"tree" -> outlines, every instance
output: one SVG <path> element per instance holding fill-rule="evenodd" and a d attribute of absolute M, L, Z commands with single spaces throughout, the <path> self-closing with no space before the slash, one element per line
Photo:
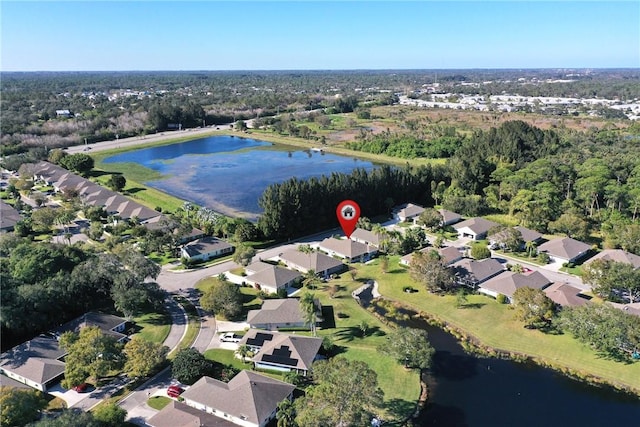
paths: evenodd
<path fill-rule="evenodd" d="M 93 158 L 86 154 L 79 153 L 66 156 L 60 159 L 59 164 L 66 169 L 80 173 L 82 175 L 84 175 L 90 171 L 94 166 L 94 162 Z"/>
<path fill-rule="evenodd" d="M 284 399 L 284 400 L 278 403 L 276 415 L 277 423 L 277 427 L 298 427 L 295 421 L 296 414 L 294 405 L 292 401 L 288 399 Z"/>
<path fill-rule="evenodd" d="M 49 207 L 44 207 L 33 211 L 31 218 L 32 225 L 35 231 L 40 232 L 49 232 L 55 221 L 57 217 L 57 210 Z"/>
<path fill-rule="evenodd" d="M 120 427 L 124 425 L 125 419 L 127 415 L 127 411 L 114 403 L 108 403 L 106 404 L 100 405 L 93 411 L 93 415 L 96 420 L 102 423 L 107 427 Z"/>
<path fill-rule="evenodd" d="M 491 230 L 489 233 L 494 241 L 499 244 L 500 248 L 508 250 L 514 252 L 519 251 L 523 244 L 522 234 L 517 228 L 513 227 L 501 227 L 496 230 Z"/>
<path fill-rule="evenodd" d="M 34 423 L 30 424 L 30 427 L 104 427 L 103 423 L 95 419 L 92 412 L 73 411 L 68 409 L 62 411 L 61 415 L 54 419 L 48 418 L 44 418 Z"/>
<path fill-rule="evenodd" d="M 535 256 L 537 251 L 537 244 L 533 241 L 529 241 L 525 242 L 525 252 L 526 250 L 528 256 L 531 258 Z"/>
<path fill-rule="evenodd" d="M 251 350 L 249 346 L 245 344 L 238 346 L 237 352 L 239 356 L 240 356 L 243 363 L 246 363 L 246 358 L 251 354 Z"/>
<path fill-rule="evenodd" d="M 249 265 L 256 254 L 256 250 L 251 246 L 244 244 L 240 244 L 236 246 L 235 252 L 233 256 L 233 261 L 240 265 L 245 267 Z"/>
<path fill-rule="evenodd" d="M 583 281 L 591 286 L 593 291 L 598 295 L 608 300 L 628 300 L 628 302 L 633 303 L 640 300 L 640 270 L 634 269 L 633 265 L 626 263 L 600 259 L 597 259 L 587 264 L 583 268 Z"/>
<path fill-rule="evenodd" d="M 472 244 L 470 253 L 473 258 L 478 260 L 482 259 L 486 259 L 491 257 L 491 253 L 490 249 L 485 245 L 487 244 L 479 243 L 475 243 L 473 244 Z"/>
<path fill-rule="evenodd" d="M 640 317 L 629 314 L 608 304 L 587 304 L 582 306 L 565 308 L 561 311 L 557 324 L 563 331 L 571 333 L 575 338 L 582 342 L 590 345 L 599 352 L 616 359 L 630 359 L 633 354 L 640 351 Z"/>
<path fill-rule="evenodd" d="M 166 297 L 165 291 L 155 282 L 150 282 L 126 280 L 117 282 L 112 286 L 110 295 L 114 303 L 115 308 L 129 318 L 135 315 L 144 313 L 148 309 L 156 310 L 161 309 Z"/>
<path fill-rule="evenodd" d="M 62 334 L 59 343 L 60 347 L 66 351 L 65 362 L 65 378 L 62 382 L 63 387 L 70 388 L 82 382 L 89 376 L 99 378 L 105 375 L 112 369 L 120 368 L 123 364 L 122 347 L 114 338 L 103 334 L 98 326 L 88 326 L 80 329 L 79 333 L 69 331 Z"/>
<path fill-rule="evenodd" d="M 126 179 L 123 175 L 119 174 L 112 174 L 107 184 L 111 189 L 118 192 L 123 190 L 125 188 L 126 184 Z"/>
<path fill-rule="evenodd" d="M 548 326 L 555 313 L 555 303 L 541 290 L 528 287 L 523 287 L 518 289 L 514 292 L 512 306 L 513 304 L 515 318 L 524 322 L 526 327 L 532 327 L 543 328 Z"/>
<path fill-rule="evenodd" d="M 200 303 L 203 309 L 212 312 L 225 318 L 230 319 L 240 314 L 242 307 L 242 297 L 237 285 L 219 277 L 213 281 L 212 286 L 206 290 L 200 299 Z"/>
<path fill-rule="evenodd" d="M 367 425 L 373 413 L 377 411 L 382 403 L 383 392 L 378 386 L 377 374 L 364 362 L 355 360 L 351 361 L 341 357 L 337 357 L 316 362 L 313 367 L 315 385 L 308 388 L 306 396 L 295 401 L 296 423 L 302 426 L 358 426 Z"/>
<path fill-rule="evenodd" d="M 468 301 L 468 300 L 465 289 L 461 288 L 460 288 L 456 294 L 456 300 L 455 302 L 456 308 L 461 308 L 465 307 Z"/>
<path fill-rule="evenodd" d="M 313 295 L 309 291 L 302 294 L 300 300 L 300 304 L 302 311 L 303 319 L 310 328 L 314 337 L 316 335 L 317 309 L 315 299 Z"/>
<path fill-rule="evenodd" d="M 381 272 L 384 274 L 388 272 L 389 264 L 389 260 L 388 256 L 384 255 L 383 255 L 379 257 L 379 259 Z"/>
<path fill-rule="evenodd" d="M 432 358 L 435 353 L 434 348 L 430 345 L 426 331 L 419 329 L 403 327 L 399 327 L 387 336 L 383 344 L 380 345 L 378 349 L 381 353 L 386 354 L 394 358 L 398 363 L 403 364 L 406 368 L 429 369 L 431 365 Z"/>
<path fill-rule="evenodd" d="M 549 223 L 548 227 L 550 231 L 557 233 L 565 234 L 566 236 L 574 238 L 578 240 L 585 240 L 589 238 L 589 223 L 579 216 L 573 213 L 568 212 L 562 214 L 557 220 Z"/>
<path fill-rule="evenodd" d="M 135 335 L 124 347 L 124 352 L 126 359 L 124 370 L 131 377 L 146 377 L 153 373 L 157 367 L 161 366 L 166 361 L 166 357 L 169 349 L 161 344 L 145 340 Z"/>
<path fill-rule="evenodd" d="M 36 390 L 26 389 L 21 389 L 5 386 L 0 387 L 0 426 L 5 427 L 11 427 L 19 425 L 23 425 L 36 420 L 40 417 L 40 411 L 47 407 L 47 402 L 42 393 Z"/>
<path fill-rule="evenodd" d="M 427 208 L 422 212 L 418 218 L 417 223 L 429 229 L 433 230 L 440 227 L 443 220 L 442 216 L 438 210 L 431 208 Z"/>
<path fill-rule="evenodd" d="M 185 384 L 191 385 L 203 376 L 210 373 L 213 367 L 212 361 L 207 360 L 196 348 L 180 349 L 172 362 L 172 377 Z"/>
<path fill-rule="evenodd" d="M 413 255 L 410 266 L 410 275 L 413 279 L 422 284 L 431 292 L 446 292 L 455 288 L 455 284 L 453 274 L 449 268 L 443 264 L 437 251 L 432 250 L 427 252 L 417 252 Z"/>

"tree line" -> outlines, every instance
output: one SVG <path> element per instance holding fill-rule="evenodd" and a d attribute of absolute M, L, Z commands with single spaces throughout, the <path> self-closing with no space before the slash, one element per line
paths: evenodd
<path fill-rule="evenodd" d="M 343 199 L 352 199 L 359 204 L 363 216 L 371 217 L 390 214 L 392 206 L 410 200 L 417 203 L 432 204 L 430 184 L 433 180 L 446 180 L 444 170 L 437 166 L 409 167 L 396 168 L 385 165 L 368 171 L 358 168 L 349 174 L 339 173 L 303 180 L 293 178 L 282 183 L 269 185 L 259 200 L 259 205 L 264 211 L 258 221 L 258 228 L 269 238 L 289 238 L 338 226 L 335 214 L 336 207 Z"/>

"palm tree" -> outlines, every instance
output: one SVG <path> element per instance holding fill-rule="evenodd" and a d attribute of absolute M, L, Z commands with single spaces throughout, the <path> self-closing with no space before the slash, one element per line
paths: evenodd
<path fill-rule="evenodd" d="M 304 274 L 302 282 L 304 286 L 308 288 L 309 289 L 314 289 L 317 283 L 318 284 L 319 283 L 319 279 L 315 272 L 315 270 L 311 269 Z"/>
<path fill-rule="evenodd" d="M 526 250 L 529 257 L 533 257 L 535 254 L 537 247 L 536 243 L 532 241 L 527 241 L 525 244 L 525 250 Z"/>
<path fill-rule="evenodd" d="M 312 332 L 313 336 L 316 336 L 316 321 L 317 321 L 315 300 L 312 293 L 306 292 L 300 297 L 300 303 L 304 320 L 306 324 L 308 324 Z"/>
<path fill-rule="evenodd" d="M 246 358 L 250 355 L 251 351 L 250 347 L 248 345 L 244 344 L 240 346 L 239 346 L 237 350 L 237 352 L 240 356 L 242 360 L 243 363 L 246 363 Z"/>
<path fill-rule="evenodd" d="M 297 424 L 295 422 L 295 409 L 293 403 L 287 398 L 278 403 L 276 416 L 277 422 L 277 427 L 297 427 Z"/>

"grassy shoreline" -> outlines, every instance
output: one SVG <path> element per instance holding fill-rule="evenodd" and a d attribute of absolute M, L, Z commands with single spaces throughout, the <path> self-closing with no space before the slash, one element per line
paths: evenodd
<path fill-rule="evenodd" d="M 404 268 L 400 267 L 392 268 L 388 274 L 379 274 L 380 268 L 377 262 L 361 267 L 358 273 L 378 281 L 380 293 L 387 299 L 405 304 L 418 312 L 428 313 L 432 317 L 452 326 L 464 334 L 473 338 L 483 347 L 489 347 L 496 352 L 506 352 L 529 357 L 533 361 L 543 366 L 547 366 L 566 373 L 572 372 L 594 377 L 617 388 L 627 389 L 640 396 L 640 362 L 626 364 L 613 361 L 600 356 L 587 346 L 566 334 L 557 335 L 545 334 L 537 330 L 529 330 L 524 328 L 522 323 L 513 319 L 513 315 L 508 305 L 499 304 L 491 298 L 481 295 L 468 295 L 468 305 L 476 308 L 456 308 L 454 295 L 438 296 L 427 293 L 422 287 L 417 287 Z M 408 283 L 412 283 L 420 291 L 408 294 L 401 289 Z M 398 257 L 390 257 L 390 265 L 397 265 Z"/>

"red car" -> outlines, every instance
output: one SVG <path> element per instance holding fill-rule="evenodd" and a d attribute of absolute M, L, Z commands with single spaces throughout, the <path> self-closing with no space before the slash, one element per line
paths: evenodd
<path fill-rule="evenodd" d="M 168 387 L 167 394 L 169 397 L 176 398 L 184 391 L 183 389 L 175 385 L 173 385 Z"/>
<path fill-rule="evenodd" d="M 87 383 L 83 383 L 73 387 L 73 390 L 79 393 L 82 393 L 88 390 L 89 386 Z"/>

